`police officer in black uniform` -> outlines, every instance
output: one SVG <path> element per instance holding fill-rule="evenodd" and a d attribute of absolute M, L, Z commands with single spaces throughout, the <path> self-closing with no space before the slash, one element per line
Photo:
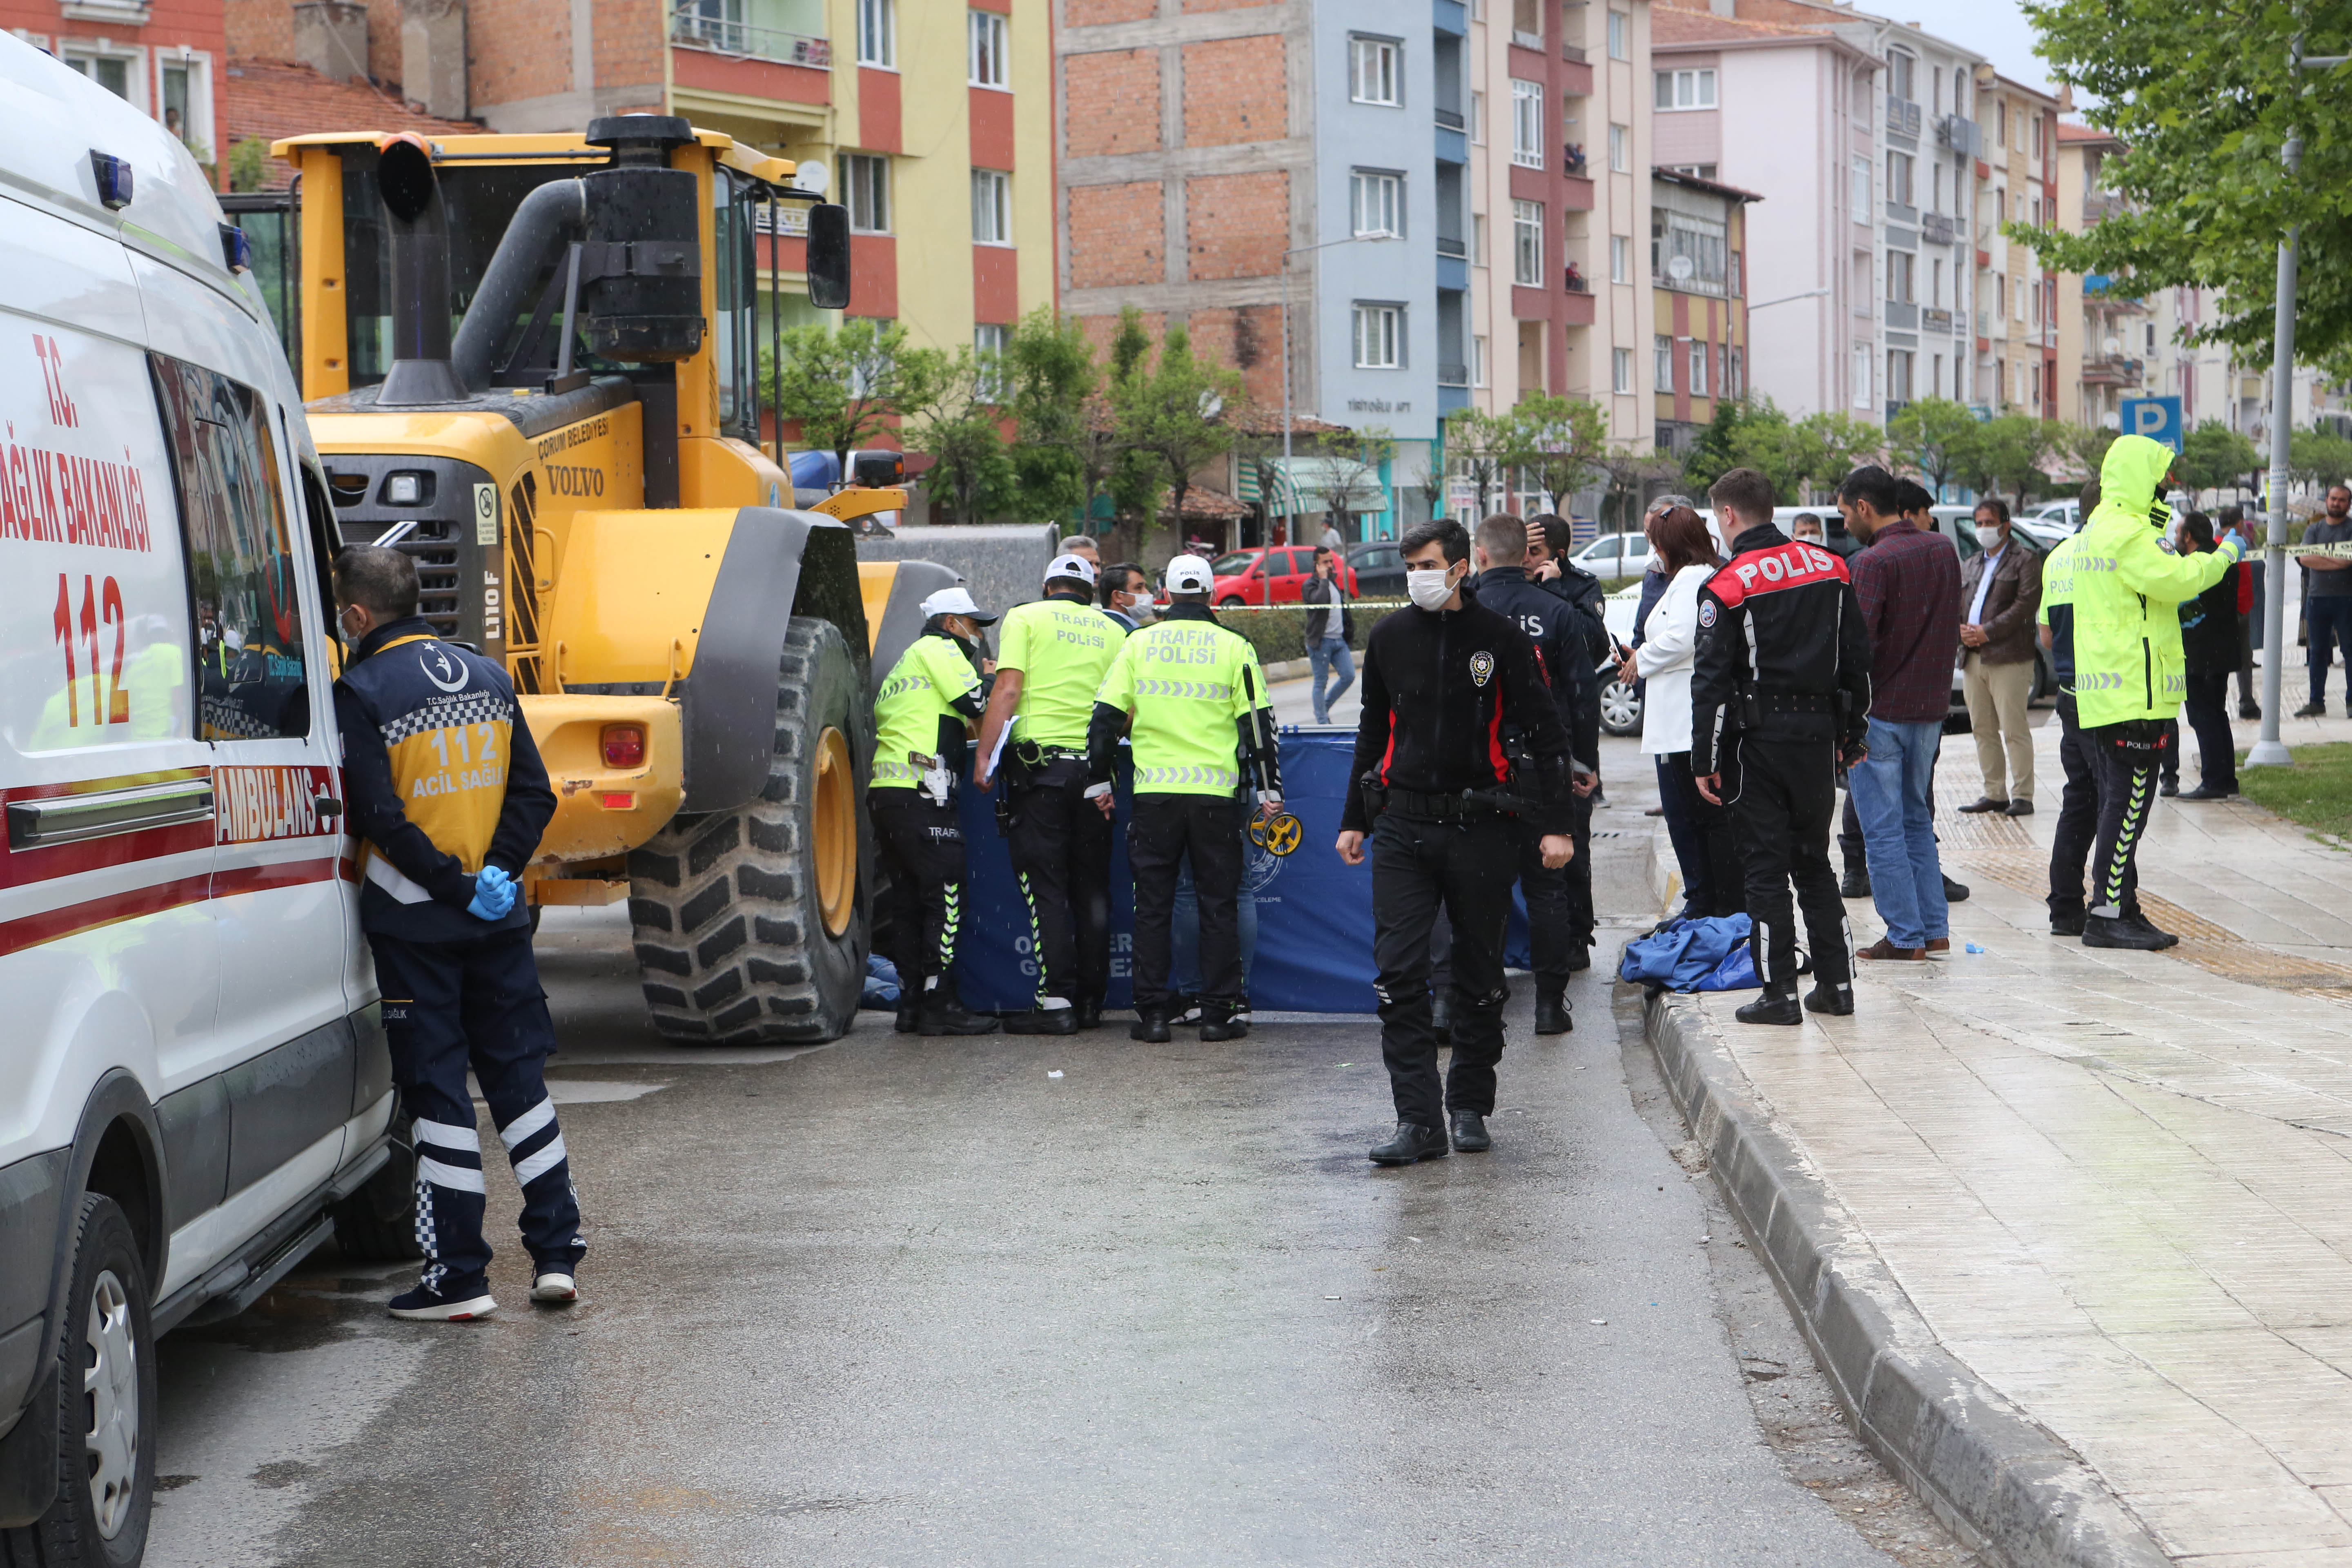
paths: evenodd
<path fill-rule="evenodd" d="M 1590 851 L 1591 814 L 1602 795 L 1597 745 L 1601 693 L 1606 679 L 1599 672 L 1602 663 L 1619 663 L 1605 617 L 1605 595 L 1599 578 L 1567 558 L 1571 534 L 1568 521 L 1555 514 L 1539 514 L 1528 520 L 1525 574 L 1538 586 L 1559 596 L 1570 607 L 1572 626 L 1582 634 L 1582 657 L 1575 660 L 1579 679 L 1571 697 L 1576 708 L 1570 735 L 1579 738 L 1574 755 L 1591 769 L 1590 786 L 1579 789 L 1572 797 L 1574 857 L 1568 868 L 1570 970 L 1588 969 L 1597 925 Z M 1564 658 L 1574 647 L 1565 644 Z M 1593 737 L 1589 746 L 1581 737 Z"/>
<path fill-rule="evenodd" d="M 1516 622 L 1530 639 L 1547 678 L 1559 719 L 1570 734 L 1575 820 L 1589 825 L 1589 797 L 1597 779 L 1598 684 L 1580 612 L 1528 575 L 1524 564 L 1528 531 L 1518 517 L 1505 513 L 1489 517 L 1479 526 L 1475 544 L 1475 595 L 1478 604 Z M 1591 927 L 1579 928 L 1572 880 L 1584 849 L 1565 867 L 1546 867 L 1538 846 L 1541 835 L 1531 824 L 1520 824 L 1519 880 L 1527 904 L 1536 995 L 1535 1034 L 1558 1035 L 1572 1029 L 1572 1017 L 1565 993 L 1576 959 L 1585 955 Z"/>
<path fill-rule="evenodd" d="M 1394 1137 L 1369 1151 L 1372 1162 L 1392 1165 L 1487 1148 L 1502 1037 L 1503 933 L 1526 826 L 1537 827 L 1541 863 L 1555 869 L 1570 861 L 1570 742 L 1531 642 L 1514 621 L 1465 597 L 1471 541 L 1459 523 L 1444 519 L 1412 529 L 1402 541 L 1411 606 L 1388 614 L 1370 632 L 1361 667 L 1362 709 L 1352 768 L 1360 786 L 1349 792 L 1336 847 L 1345 864 L 1362 864 L 1371 837 L 1377 994 L 1398 1122 Z M 1431 931 L 1442 906 L 1454 928 L 1453 1061 L 1441 1091 L 1429 990 Z M 1520 754 L 1514 759 L 1501 742 L 1505 731 L 1516 731 Z"/>
<path fill-rule="evenodd" d="M 1804 912 L 1816 984 L 1802 1006 L 1834 1016 L 1853 1013 L 1851 940 L 1827 847 L 1836 805 L 1835 771 L 1861 761 L 1870 695 L 1868 637 L 1844 562 L 1824 547 L 1793 542 L 1771 522 L 1776 500 L 1770 481 L 1753 468 L 1736 468 L 1723 475 L 1708 492 L 1734 554 L 1701 592 L 1693 682 L 1693 772 L 1709 801 L 1731 803 L 1745 865 L 1751 953 L 1764 994 L 1736 1012 L 1742 1023 L 1801 1024 L 1790 882 Z"/>

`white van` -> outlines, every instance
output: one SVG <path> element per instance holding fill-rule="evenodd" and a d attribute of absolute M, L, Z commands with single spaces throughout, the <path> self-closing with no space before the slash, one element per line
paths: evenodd
<path fill-rule="evenodd" d="M 0 36 L 0 1561 L 130 1565 L 144 1552 L 156 1446 L 155 1334 L 239 1310 L 331 1232 L 359 1257 L 414 1257 L 412 1161 L 395 1135 L 390 1068 L 342 827 L 326 558 L 336 534 L 328 493 L 279 342 L 202 172 L 164 128 L 44 53 Z"/>

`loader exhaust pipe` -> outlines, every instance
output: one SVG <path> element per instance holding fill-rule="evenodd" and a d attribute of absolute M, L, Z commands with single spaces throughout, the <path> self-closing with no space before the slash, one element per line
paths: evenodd
<path fill-rule="evenodd" d="M 392 363 L 377 395 L 378 406 L 426 406 L 467 402 L 469 396 L 452 363 L 451 295 L 446 215 L 428 149 L 420 137 L 411 134 L 391 139 L 381 151 L 378 175 L 390 237 L 392 303 Z"/>

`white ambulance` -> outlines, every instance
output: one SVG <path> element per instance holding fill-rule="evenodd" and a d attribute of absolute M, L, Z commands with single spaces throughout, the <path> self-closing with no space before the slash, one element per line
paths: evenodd
<path fill-rule="evenodd" d="M 6 831 L 0 855 L 0 1562 L 134 1564 L 145 1548 L 156 1440 L 155 1337 L 175 1324 L 237 1312 L 330 1233 L 360 1256 L 414 1257 L 411 1160 L 395 1127 L 390 1070 L 341 826 L 326 564 L 335 524 L 290 371 L 230 227 L 192 157 L 163 127 L 42 52 L 0 35 L 0 807 Z"/>

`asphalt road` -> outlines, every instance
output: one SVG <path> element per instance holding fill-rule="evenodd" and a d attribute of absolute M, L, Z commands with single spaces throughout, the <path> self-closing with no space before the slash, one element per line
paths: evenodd
<path fill-rule="evenodd" d="M 665 1047 L 643 1025 L 618 911 L 554 911 L 541 947 L 566 1048 L 552 1072 L 590 1230 L 579 1307 L 531 1310 L 503 1168 L 490 1177 L 498 1318 L 470 1327 L 394 1324 L 382 1305 L 415 1271 L 340 1265 L 328 1248 L 240 1320 L 163 1342 L 163 1472 L 150 1563 L 367 1565 L 1355 1563 L 1433 1557 L 1485 1564 L 1844 1564 L 1959 1562 L 1801 1385 L 1811 1366 L 1691 1157 L 1599 969 L 1578 977 L 1575 1034 L 1538 1043 L 1525 1032 L 1532 991 L 1518 982 L 1493 1152 L 1382 1172 L 1363 1152 L 1392 1119 L 1371 1021 L 1265 1024 L 1240 1044 L 1133 1047 L 1119 1029 L 1067 1039 L 909 1040 L 874 1013 L 844 1042 L 814 1051 L 698 1053 Z M 1642 795 L 1629 784 L 1601 822 L 1602 909 L 1638 917 Z"/>

